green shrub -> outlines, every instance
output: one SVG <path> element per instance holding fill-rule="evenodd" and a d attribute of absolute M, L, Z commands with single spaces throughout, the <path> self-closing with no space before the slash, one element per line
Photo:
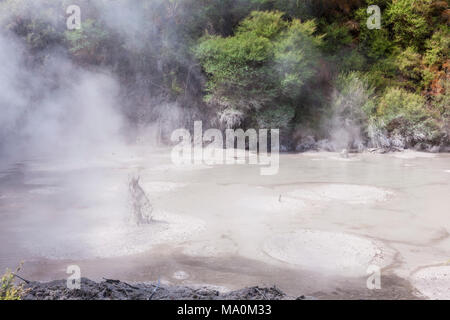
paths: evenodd
<path fill-rule="evenodd" d="M 314 36 L 316 25 L 314 21 L 301 22 L 297 19 L 287 21 L 283 19 L 283 13 L 277 11 L 267 12 L 253 12 L 237 27 L 235 35 L 230 37 L 208 36 L 201 39 L 199 44 L 195 49 L 195 53 L 208 77 L 207 89 L 209 93 L 208 99 L 209 105 L 217 109 L 217 114 L 222 114 L 224 110 L 245 111 L 245 117 L 252 119 L 256 125 L 265 126 L 271 123 L 286 127 L 295 114 L 294 107 L 302 92 L 304 85 L 315 75 L 318 52 L 317 48 L 321 42 L 321 38 Z M 274 121 L 268 121 L 272 116 Z"/>
<path fill-rule="evenodd" d="M 289 26 L 289 23 L 283 19 L 283 13 L 278 11 L 271 12 L 267 11 L 253 11 L 250 16 L 243 20 L 237 29 L 236 34 L 239 35 L 239 34 L 244 35 L 250 33 L 254 33 L 257 37 L 261 37 L 269 39 L 272 39 L 280 34 L 284 30 Z"/>
<path fill-rule="evenodd" d="M 38 5 L 30 0 L 8 0 L 4 1 L 0 1 L 0 29 L 6 29 L 11 31 L 24 40 L 28 44 L 29 48 L 35 51 L 43 50 L 51 46 L 61 44 L 63 39 L 62 32 L 65 28 L 64 7 L 61 3 L 56 3 L 50 0 L 41 0 Z"/>
<path fill-rule="evenodd" d="M 82 52 L 86 52 L 93 53 L 107 38 L 108 34 L 103 28 L 99 27 L 95 20 L 90 19 L 86 19 L 82 24 L 81 29 L 75 30 L 69 30 L 65 32 L 66 39 L 70 45 L 70 51 L 76 55 Z"/>
<path fill-rule="evenodd" d="M 431 38 L 427 40 L 425 44 L 426 50 L 424 57 L 424 61 L 428 66 L 432 66 L 441 65 L 448 59 L 450 48 L 450 30 L 447 26 L 441 25 L 434 33 Z"/>
<path fill-rule="evenodd" d="M 344 25 L 341 25 L 337 22 L 329 23 L 326 21 L 321 21 L 322 26 L 320 31 L 324 33 L 322 49 L 327 53 L 333 54 L 340 50 L 343 47 L 350 45 L 353 41 L 353 39 L 348 28 Z"/>
<path fill-rule="evenodd" d="M 389 86 L 401 86 L 396 79 L 398 71 L 398 66 L 396 62 L 396 55 L 392 55 L 384 59 L 381 59 L 372 65 L 367 73 L 367 77 L 369 82 L 373 87 L 377 88 L 377 91 L 384 91 L 385 88 Z"/>
<path fill-rule="evenodd" d="M 420 121 L 427 117 L 426 111 L 424 108 L 425 99 L 421 96 L 417 94 L 408 92 L 406 90 L 399 88 L 389 88 L 380 99 L 377 110 L 377 115 L 387 120 L 390 120 L 399 116 L 403 116 L 412 121 Z"/>
<path fill-rule="evenodd" d="M 278 77 L 277 81 L 277 85 L 280 89 L 284 97 L 291 100 L 299 97 L 303 85 L 315 74 L 317 62 L 318 52 L 317 48 L 321 43 L 321 38 L 312 36 L 316 29 L 315 22 L 311 20 L 303 23 L 298 20 L 293 20 L 287 29 L 282 32 L 279 38 L 274 44 L 274 68 Z"/>
<path fill-rule="evenodd" d="M 0 282 L 0 300 L 21 300 L 21 299 L 25 293 L 26 295 L 26 291 L 23 287 L 23 285 L 15 285 L 14 280 L 15 277 L 13 273 L 9 270 L 7 270 L 5 274 L 1 277 Z M 21 267 L 21 264 L 16 270 L 16 274 L 20 271 Z"/>
<path fill-rule="evenodd" d="M 444 78 L 439 81 L 439 85 L 442 87 L 441 92 L 432 97 L 432 104 L 434 108 L 444 119 L 449 120 L 450 118 L 450 82 L 449 80 Z"/>
<path fill-rule="evenodd" d="M 409 92 L 400 88 L 389 88 L 380 99 L 378 105 L 376 115 L 372 120 L 378 123 L 378 126 L 386 130 L 391 135 L 403 137 L 407 146 L 414 146 L 418 143 L 428 143 L 435 144 L 439 143 L 442 137 L 442 127 L 439 120 L 439 114 L 435 111 L 425 107 L 425 98 L 418 94 Z"/>
<path fill-rule="evenodd" d="M 386 17 L 394 33 L 394 41 L 398 44 L 405 48 L 409 46 L 417 48 L 421 48 L 426 38 L 429 34 L 431 30 L 427 22 L 427 18 L 430 8 L 431 0 L 393 0 L 391 4 L 387 6 Z"/>
<path fill-rule="evenodd" d="M 422 72 L 421 59 L 421 55 L 415 51 L 412 47 L 408 47 L 408 48 L 397 56 L 397 64 L 400 71 L 402 75 L 408 78 L 415 80 L 420 80 L 422 76 L 421 77 Z"/>

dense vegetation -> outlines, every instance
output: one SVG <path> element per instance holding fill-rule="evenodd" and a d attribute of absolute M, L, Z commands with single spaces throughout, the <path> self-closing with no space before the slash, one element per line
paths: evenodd
<path fill-rule="evenodd" d="M 442 150 L 448 147 L 450 130 L 449 75 L 450 12 L 448 0 L 196 0 L 52 1 L 2 0 L 0 4 L 1 30 L 14 33 L 26 43 L 30 56 L 30 68 L 36 68 L 55 52 L 69 56 L 72 61 L 83 68 L 103 68 L 119 77 L 123 93 L 121 105 L 130 122 L 139 125 L 157 122 L 163 125 L 174 120 L 174 109 L 180 114 L 176 126 L 187 125 L 194 119 L 202 119 L 212 126 L 223 128 L 255 128 L 268 127 L 281 129 L 283 146 L 288 150 L 302 150 L 321 147 L 328 149 L 347 147 L 359 148 L 366 146 L 431 148 L 438 145 Z M 67 31 L 65 8 L 70 4 L 79 4 L 83 13 L 81 30 Z M 375 4 L 381 8 L 381 29 L 368 29 L 366 22 L 368 18 L 367 7 Z"/>

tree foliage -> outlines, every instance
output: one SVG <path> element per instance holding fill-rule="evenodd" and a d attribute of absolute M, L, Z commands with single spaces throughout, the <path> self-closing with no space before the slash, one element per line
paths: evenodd
<path fill-rule="evenodd" d="M 157 121 L 163 104 L 178 103 L 194 115 L 226 127 L 279 127 L 286 141 L 290 141 L 296 129 L 306 127 L 320 138 L 327 138 L 319 129 L 335 112 L 336 105 L 345 105 L 335 99 L 339 96 L 352 101 L 352 108 L 363 108 L 344 87 L 354 87 L 354 92 L 361 92 L 361 82 L 370 93 L 370 107 L 360 111 L 357 122 L 364 128 L 373 123 L 381 130 L 389 131 L 395 124 L 408 123 L 414 128 L 425 127 L 434 132 L 444 132 L 448 129 L 449 17 L 449 2 L 440 0 L 190 0 L 102 1 L 0 0 L 0 27 L 3 32 L 13 34 L 21 39 L 29 51 L 31 64 L 46 63 L 46 57 L 52 52 L 62 53 L 84 68 L 103 68 L 116 75 L 121 83 L 123 108 L 130 120 L 137 123 Z M 67 30 L 65 8 L 70 4 L 80 4 L 83 9 L 82 30 Z M 367 29 L 368 5 L 378 5 L 381 10 L 381 29 Z"/>
<path fill-rule="evenodd" d="M 285 20 L 281 11 L 266 12 L 254 11 L 238 26 L 234 35 L 229 37 L 209 36 L 202 38 L 195 52 L 209 78 L 208 82 L 209 102 L 214 106 L 220 105 L 219 112 L 225 109 L 247 110 L 247 118 L 255 118 L 255 123 L 261 126 L 269 126 L 271 118 L 281 127 L 286 127 L 294 116 L 296 101 L 299 97 L 306 82 L 313 77 L 316 71 L 318 48 L 321 41 L 320 37 L 315 36 L 316 26 L 314 21 L 301 22 L 298 18 L 290 21 Z"/>

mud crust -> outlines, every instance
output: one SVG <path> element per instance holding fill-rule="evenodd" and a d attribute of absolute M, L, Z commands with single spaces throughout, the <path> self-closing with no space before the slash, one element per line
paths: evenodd
<path fill-rule="evenodd" d="M 101 282 L 95 282 L 83 277 L 81 281 L 81 289 L 68 290 L 66 280 L 59 280 L 46 283 L 36 282 L 31 282 L 24 287 L 29 291 L 23 300 L 323 300 L 359 300 L 388 299 L 386 300 L 423 299 L 415 294 L 407 281 L 396 276 L 389 276 L 385 279 L 387 286 L 381 290 L 355 290 L 343 285 L 343 289 L 337 289 L 332 292 L 316 292 L 311 295 L 289 296 L 276 287 L 260 287 L 256 286 L 228 292 L 222 292 L 208 286 L 197 287 L 162 285 L 154 283 L 129 283 L 117 280 L 107 279 Z"/>
<path fill-rule="evenodd" d="M 65 280 L 59 280 L 46 283 L 32 282 L 25 287 L 29 290 L 24 300 L 186 300 L 190 299 L 201 300 L 276 300 L 293 299 L 292 297 L 288 297 L 276 287 L 267 288 L 251 287 L 240 290 L 223 293 L 207 287 L 195 288 L 180 286 L 174 286 L 160 285 L 147 283 L 131 284 L 117 280 L 107 279 L 105 281 L 98 283 L 82 277 L 81 284 L 81 289 L 68 290 Z"/>

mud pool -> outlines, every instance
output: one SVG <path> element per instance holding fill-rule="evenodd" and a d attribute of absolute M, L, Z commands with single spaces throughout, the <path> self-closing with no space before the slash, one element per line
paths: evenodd
<path fill-rule="evenodd" d="M 336 290 L 351 292 L 354 298 L 367 293 L 367 269 L 373 265 L 381 267 L 381 283 L 383 290 L 401 290 L 423 298 L 450 298 L 450 155 L 409 152 L 380 155 L 365 153 L 351 155 L 347 160 L 334 153 L 281 154 L 279 174 L 272 176 L 260 176 L 260 166 L 242 165 L 227 165 L 215 166 L 197 165 L 179 167 L 172 164 L 169 150 L 137 147 L 124 150 L 116 150 L 87 159 L 60 160 L 34 159 L 13 162 L 0 168 L 0 269 L 12 268 L 24 260 L 23 277 L 43 281 L 67 278 L 66 267 L 74 263 L 81 267 L 82 276 L 98 281 L 104 277 L 127 281 L 152 282 L 159 281 L 179 285 L 207 285 L 226 291 L 254 285 L 275 285 L 291 295 L 308 294 L 330 298 Z M 152 202 L 154 223 L 136 226 L 130 220 L 130 207 L 127 181 L 132 174 L 139 174 L 141 185 Z"/>

